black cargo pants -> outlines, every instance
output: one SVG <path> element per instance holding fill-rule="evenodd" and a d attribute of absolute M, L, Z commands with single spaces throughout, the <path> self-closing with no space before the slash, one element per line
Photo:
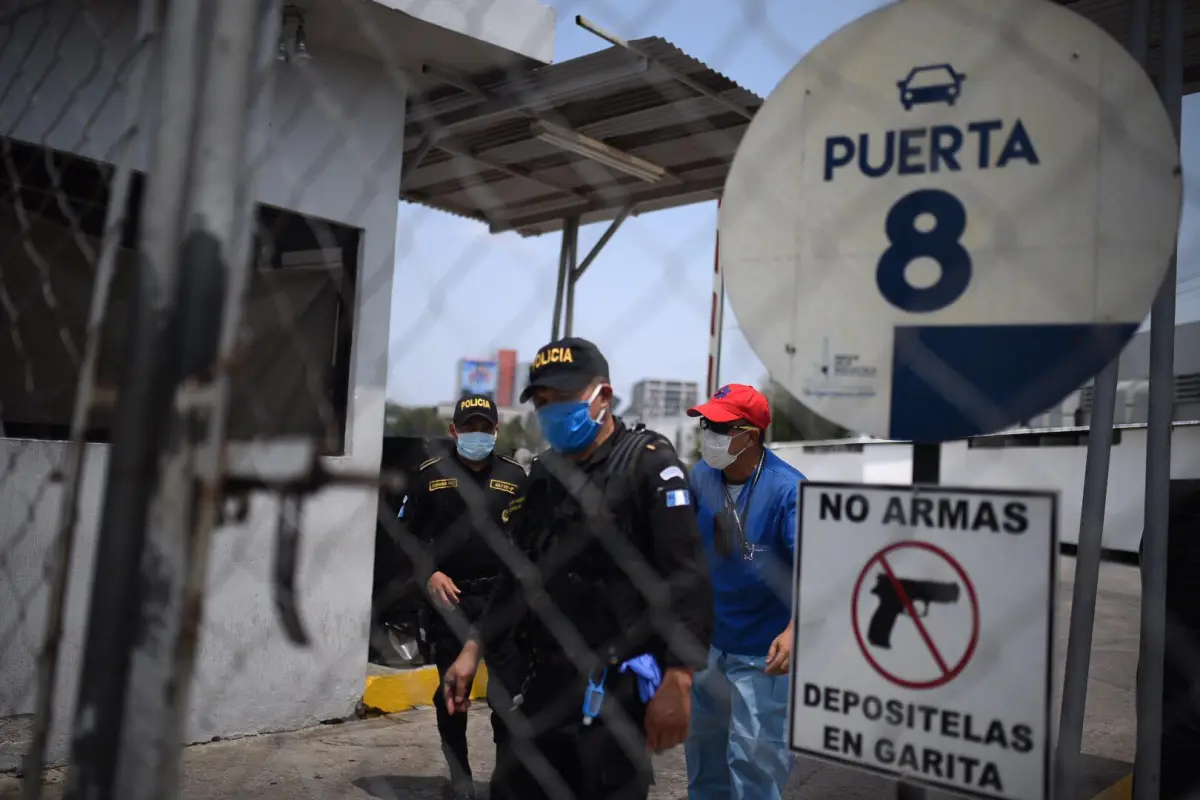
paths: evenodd
<path fill-rule="evenodd" d="M 584 726 L 582 710 L 587 681 L 574 667 L 564 663 L 556 665 L 540 663 L 527 685 L 519 712 L 523 723 L 498 745 L 496 770 L 489 789 L 492 800 L 557 800 L 564 795 L 579 800 L 645 800 L 653 783 L 652 765 L 646 749 L 644 730 L 645 708 L 638 695 L 635 675 L 608 670 L 602 716 Z"/>
<path fill-rule="evenodd" d="M 462 650 L 463 643 L 455 629 L 465 632 L 468 625 L 478 620 L 486 605 L 487 595 L 482 592 L 469 594 L 465 591 L 459 596 L 459 605 L 453 610 L 434 608 L 429 610 L 429 636 L 439 679 L 433 698 L 438 730 L 442 748 L 450 771 L 451 782 L 456 786 L 471 782 L 471 772 L 468 758 L 467 731 L 467 714 L 451 714 L 447 711 L 443 686 L 445 674 Z M 504 724 L 495 710 L 501 698 L 510 698 L 513 692 L 518 690 L 521 677 L 515 647 L 508 642 L 485 655 L 488 674 L 488 700 L 493 709 L 490 715 L 494 742 L 500 743 L 505 737 Z M 450 624 L 444 615 L 448 615 L 462 624 Z"/>

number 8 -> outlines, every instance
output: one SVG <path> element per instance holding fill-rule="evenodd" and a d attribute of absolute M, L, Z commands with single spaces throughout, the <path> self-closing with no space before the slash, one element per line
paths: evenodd
<path fill-rule="evenodd" d="M 926 189 L 916 191 L 898 200 L 889 212 L 885 222 L 885 230 L 891 246 L 883 253 L 878 263 L 876 275 L 877 285 L 886 300 L 899 309 L 912 313 L 927 313 L 941 310 L 954 302 L 965 292 L 971 279 L 972 265 L 970 255 L 960 242 L 966 227 L 966 209 L 958 198 L 943 190 Z M 918 288 L 911 285 L 904 274 L 910 262 L 921 257 L 930 257 L 938 263 L 941 273 L 937 281 L 927 288 Z M 916 228 L 917 217 L 923 213 L 931 214 L 936 224 L 932 231 L 924 232 Z"/>

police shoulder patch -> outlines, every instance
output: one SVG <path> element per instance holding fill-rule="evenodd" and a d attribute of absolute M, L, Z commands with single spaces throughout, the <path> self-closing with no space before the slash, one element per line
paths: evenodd
<path fill-rule="evenodd" d="M 664 481 L 668 481 L 674 478 L 686 480 L 686 476 L 682 469 L 679 466 L 671 465 L 662 470 L 659 474 L 660 479 Z"/>
<path fill-rule="evenodd" d="M 441 460 L 442 456 L 435 456 L 422 463 L 417 467 L 418 471 L 422 471 L 436 463 Z"/>

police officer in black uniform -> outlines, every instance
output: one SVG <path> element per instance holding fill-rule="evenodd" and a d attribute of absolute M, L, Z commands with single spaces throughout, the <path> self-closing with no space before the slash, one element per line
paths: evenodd
<path fill-rule="evenodd" d="M 552 449 L 533 461 L 527 491 L 506 510 L 509 533 L 525 558 L 521 570 L 503 571 L 485 616 L 443 679 L 449 709 L 459 712 L 469 706 L 469 685 L 481 657 L 514 635 L 529 665 L 510 710 L 510 736 L 498 749 L 498 774 L 491 787 L 494 800 L 530 800 L 571 797 L 581 800 L 642 800 L 653 782 L 650 755 L 681 744 L 689 731 L 692 674 L 705 666 L 712 627 L 712 594 L 686 473 L 670 442 L 656 433 L 627 426 L 613 416 L 608 364 L 592 342 L 568 337 L 541 348 L 532 364 L 522 400 L 533 399 L 542 433 Z"/>
<path fill-rule="evenodd" d="M 494 452 L 499 423 L 495 401 L 484 395 L 469 395 L 458 400 L 449 433 L 455 444 L 455 454 L 432 458 L 419 466 L 400 515 L 410 532 L 424 542 L 428 556 L 426 589 L 433 607 L 429 613 L 426 634 L 441 678 L 459 653 L 470 625 L 479 622 L 499 569 L 496 542 L 504 535 L 500 526 L 503 512 L 524 490 L 527 474 L 517 461 Z M 451 791 L 455 799 L 474 797 L 466 735 L 467 717 L 448 713 L 440 686 L 433 699 L 440 738 L 451 776 Z M 510 641 L 500 642 L 489 654 L 489 698 L 506 682 L 506 675 L 517 672 L 515 650 Z M 492 712 L 493 737 L 498 744 L 504 737 L 503 722 Z"/>

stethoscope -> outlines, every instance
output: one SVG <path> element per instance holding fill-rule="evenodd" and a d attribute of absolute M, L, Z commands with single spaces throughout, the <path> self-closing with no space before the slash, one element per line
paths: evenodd
<path fill-rule="evenodd" d="M 745 529 L 742 515 L 737 508 L 743 496 L 745 500 L 745 519 L 748 520 L 752 497 L 762 473 L 765 460 L 765 451 L 760 457 L 749 486 L 735 501 L 722 474 L 722 488 L 725 495 L 726 503 L 725 507 L 732 514 L 737 530 L 740 547 L 744 560 L 752 561 L 757 548 L 745 542 Z M 727 552 L 722 555 L 729 556 L 731 552 Z"/>

